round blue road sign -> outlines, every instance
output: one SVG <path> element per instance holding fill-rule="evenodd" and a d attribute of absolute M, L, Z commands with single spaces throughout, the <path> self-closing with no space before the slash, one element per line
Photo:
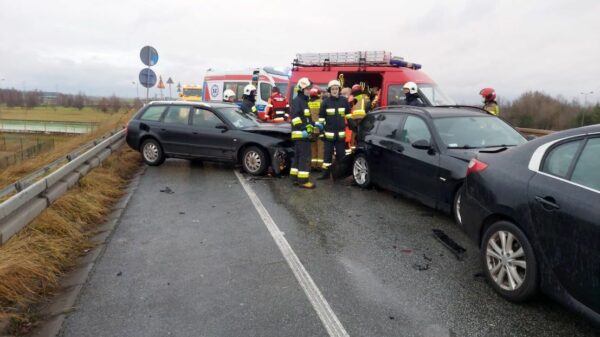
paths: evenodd
<path fill-rule="evenodd" d="M 157 80 L 157 77 L 154 71 L 149 68 L 145 68 L 140 71 L 139 76 L 139 83 L 143 85 L 144 87 L 148 88 L 152 87 L 156 84 Z"/>
<path fill-rule="evenodd" d="M 158 63 L 158 54 L 155 48 L 154 48 L 150 46 L 146 46 L 141 49 L 140 54 L 140 58 L 143 63 L 147 66 L 152 66 Z"/>

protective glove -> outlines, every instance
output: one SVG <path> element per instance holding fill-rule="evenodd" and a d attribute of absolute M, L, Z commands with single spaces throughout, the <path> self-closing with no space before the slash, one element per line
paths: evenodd
<path fill-rule="evenodd" d="M 302 133 L 303 138 L 308 138 L 309 134 L 306 130 L 303 130 Z"/>
<path fill-rule="evenodd" d="M 324 125 L 318 122 L 314 124 L 316 125 L 315 126 L 321 131 L 325 130 L 324 129 Z"/>
<path fill-rule="evenodd" d="M 306 131 L 309 133 L 313 133 L 314 126 L 310 124 L 306 126 Z"/>

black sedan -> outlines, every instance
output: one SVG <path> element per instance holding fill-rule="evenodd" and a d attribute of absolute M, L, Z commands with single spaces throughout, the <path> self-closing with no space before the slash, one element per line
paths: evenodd
<path fill-rule="evenodd" d="M 353 177 L 356 184 L 362 188 L 373 184 L 416 199 L 431 207 L 453 213 L 457 222 L 461 221 L 459 212 L 461 191 L 468 163 L 478 152 L 498 152 L 528 141 L 505 121 L 478 108 L 454 107 L 392 107 L 375 111 L 367 115 L 358 127 L 357 144 L 353 165 Z"/>
<path fill-rule="evenodd" d="M 243 113 L 236 104 L 191 102 L 151 102 L 138 111 L 128 124 L 126 140 L 129 146 L 141 152 L 144 160 L 149 165 L 154 166 L 162 164 L 166 158 L 196 159 L 241 164 L 245 171 L 254 175 L 262 175 L 271 167 L 276 175 L 286 168 L 292 151 L 290 138 L 291 128 L 288 123 L 277 124 L 261 123 L 252 115 Z"/>
<path fill-rule="evenodd" d="M 480 154 L 470 162 L 460 212 L 466 232 L 480 246 L 483 269 L 490 284 L 501 295 L 511 301 L 523 301 L 529 298 L 539 289 L 566 305 L 585 315 L 600 325 L 600 125 L 554 133 L 532 141 L 524 145 L 493 155 Z"/>

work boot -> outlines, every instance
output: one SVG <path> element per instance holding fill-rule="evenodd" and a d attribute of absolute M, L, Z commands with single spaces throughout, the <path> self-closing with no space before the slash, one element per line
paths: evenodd
<path fill-rule="evenodd" d="M 325 169 L 321 175 L 316 179 L 321 180 L 325 180 L 330 178 L 331 174 L 330 170 L 329 169 Z"/>
<path fill-rule="evenodd" d="M 299 183 L 297 177 L 292 177 L 292 185 L 294 186 L 298 186 Z"/>
<path fill-rule="evenodd" d="M 311 182 L 307 182 L 298 186 L 302 187 L 301 188 L 309 189 L 313 189 L 317 186 Z"/>

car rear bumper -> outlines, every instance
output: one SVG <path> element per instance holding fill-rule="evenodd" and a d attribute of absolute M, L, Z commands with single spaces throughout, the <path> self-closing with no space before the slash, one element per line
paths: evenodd
<path fill-rule="evenodd" d="M 462 199 L 460 212 L 462 221 L 463 228 L 472 241 L 479 246 L 481 238 L 480 237 L 483 222 L 491 213 L 488 209 L 483 206 L 478 200 L 474 198 L 468 193 L 464 193 Z"/>

